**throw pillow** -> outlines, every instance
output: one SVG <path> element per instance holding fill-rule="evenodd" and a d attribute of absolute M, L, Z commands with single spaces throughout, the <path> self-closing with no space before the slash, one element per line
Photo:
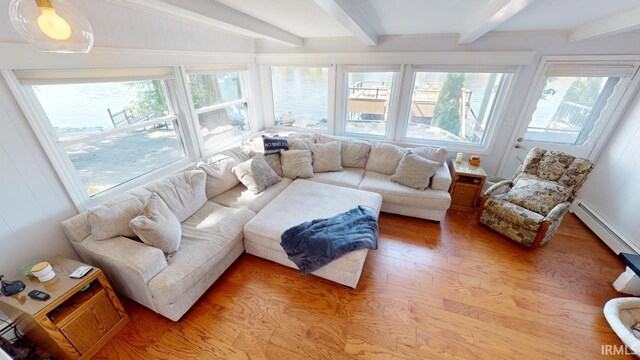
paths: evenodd
<path fill-rule="evenodd" d="M 280 154 L 278 152 L 277 154 L 265 155 L 263 155 L 266 161 L 279 177 L 284 177 L 284 175 L 282 169 Z"/>
<path fill-rule="evenodd" d="M 311 146 L 313 145 L 313 139 L 311 138 L 299 137 L 288 138 L 288 149 L 291 150 L 311 150 Z"/>
<path fill-rule="evenodd" d="M 369 155 L 371 149 L 371 145 L 368 142 L 354 139 L 350 139 L 341 141 L 341 150 L 342 166 L 345 167 L 364 168 L 366 166 Z"/>
<path fill-rule="evenodd" d="M 260 193 L 269 186 L 274 184 L 280 182 L 281 178 L 276 173 L 269 165 L 263 156 L 256 156 L 232 168 L 232 171 L 247 188 L 250 191 L 256 193 Z"/>
<path fill-rule="evenodd" d="M 230 171 L 233 167 L 249 159 L 249 156 L 240 148 L 233 148 L 214 155 L 208 158 L 201 164 L 197 167 L 206 173 L 206 193 L 208 200 L 235 187 L 238 183 L 238 178 Z"/>
<path fill-rule="evenodd" d="M 409 153 L 403 157 L 395 173 L 391 175 L 390 180 L 400 184 L 406 186 L 420 190 L 426 190 L 429 186 L 431 177 L 433 176 L 440 165 L 439 163 L 424 158 L 416 154 Z"/>
<path fill-rule="evenodd" d="M 286 138 L 278 137 L 273 137 L 265 135 L 262 135 L 264 151 L 265 155 L 277 153 L 281 150 L 288 150 L 288 142 Z"/>
<path fill-rule="evenodd" d="M 129 221 L 129 225 L 133 231 L 145 244 L 161 249 L 164 253 L 169 254 L 173 253 L 178 250 L 180 245 L 182 234 L 181 224 L 159 195 L 154 193 L 150 197 L 138 216 Z"/>
<path fill-rule="evenodd" d="M 379 142 L 372 142 L 370 155 L 366 165 L 366 170 L 368 170 L 390 175 L 394 174 L 403 156 L 407 153 L 407 149 L 391 144 Z"/>
<path fill-rule="evenodd" d="M 413 153 L 432 161 L 437 162 L 442 165 L 446 162 L 446 158 L 447 154 L 446 148 L 437 146 L 425 146 L 423 147 L 419 147 L 411 149 L 411 153 Z"/>
<path fill-rule="evenodd" d="M 291 179 L 302 178 L 308 178 L 313 177 L 313 171 L 311 150 L 290 150 L 288 151 L 281 151 L 281 158 L 282 168 L 284 176 Z"/>
<path fill-rule="evenodd" d="M 137 215 L 145 205 L 145 201 L 148 199 L 149 195 L 140 197 L 127 193 L 121 195 L 94 208 L 88 211 L 87 217 L 87 221 L 91 229 L 92 237 L 96 240 L 106 240 L 114 237 L 121 236 L 134 239 L 136 235 L 129 226 L 129 221 Z"/>
<path fill-rule="evenodd" d="M 317 173 L 333 171 L 343 171 L 343 168 L 341 164 L 341 146 L 339 141 L 335 141 L 324 144 L 314 144 L 311 146 L 312 154 L 312 160 L 313 172 Z"/>

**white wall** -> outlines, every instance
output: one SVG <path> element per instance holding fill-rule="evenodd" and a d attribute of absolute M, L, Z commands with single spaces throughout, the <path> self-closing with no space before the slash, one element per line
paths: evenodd
<path fill-rule="evenodd" d="M 586 204 L 623 238 L 640 248 L 640 223 L 638 215 L 640 211 L 640 193 L 639 188 L 640 178 L 640 98 L 637 96 L 632 104 L 598 160 L 592 173 L 583 188 L 578 199 Z"/>
<path fill-rule="evenodd" d="M 458 51 L 535 51 L 535 55 L 530 65 L 523 66 L 514 88 L 514 92 L 506 107 L 504 121 L 499 127 L 494 135 L 496 140 L 490 154 L 481 156 L 483 168 L 491 175 L 497 174 L 508 146 L 541 57 L 547 55 L 588 55 L 611 54 L 640 54 L 640 33 L 633 32 L 605 38 L 586 41 L 568 42 L 565 31 L 526 32 L 492 32 L 470 44 L 458 45 L 458 35 L 448 34 L 428 36 L 385 36 L 380 39 L 380 46 L 368 47 L 355 39 L 347 38 L 317 39 L 307 39 L 303 48 L 294 48 L 263 40 L 256 40 L 256 52 L 264 54 L 279 53 L 305 54 L 324 53 L 371 52 L 373 57 L 376 52 Z M 473 65 L 474 59 L 469 57 L 468 63 Z M 505 177 L 509 177 L 513 174 L 501 174 Z"/>
<path fill-rule="evenodd" d="M 2 78 L 0 78 L 0 274 L 11 274 L 18 273 L 22 265 L 33 260 L 41 260 L 57 255 L 78 258 L 60 227 L 60 221 L 73 216 L 76 212 L 56 174 L 52 168 L 44 152 Z"/>

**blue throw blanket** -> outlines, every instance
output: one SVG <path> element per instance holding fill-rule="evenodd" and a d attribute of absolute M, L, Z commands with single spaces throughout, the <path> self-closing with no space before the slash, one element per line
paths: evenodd
<path fill-rule="evenodd" d="M 285 231 L 281 237 L 281 245 L 287 254 L 289 259 L 296 264 L 303 274 L 308 274 L 353 251 L 366 248 L 377 250 L 378 225 L 375 213 L 359 205 L 358 207 L 330 218 L 318 219 L 300 224 Z"/>

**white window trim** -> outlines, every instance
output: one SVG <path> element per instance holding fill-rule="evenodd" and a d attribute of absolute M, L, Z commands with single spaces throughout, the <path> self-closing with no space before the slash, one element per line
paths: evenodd
<path fill-rule="evenodd" d="M 23 85 L 12 70 L 2 70 L 2 75 L 25 115 L 36 136 L 40 142 L 67 191 L 72 201 L 78 210 L 82 211 L 97 205 L 116 195 L 148 182 L 153 179 L 191 167 L 194 161 L 192 155 L 186 145 L 188 140 L 183 129 L 184 124 L 177 110 L 175 93 L 167 88 L 166 96 L 173 115 L 150 121 L 146 123 L 133 125 L 99 134 L 100 137 L 109 136 L 123 131 L 135 129 L 164 121 L 174 121 L 175 131 L 178 136 L 180 149 L 184 156 L 180 159 L 150 172 L 131 179 L 112 188 L 91 196 L 85 190 L 79 174 L 64 150 L 64 146 L 72 142 L 87 141 L 88 137 L 97 138 L 97 136 L 91 135 L 82 138 L 59 141 L 50 122 L 31 87 L 32 83 Z M 172 78 L 166 80 L 176 80 Z"/>
<path fill-rule="evenodd" d="M 341 136 L 345 136 L 370 140 L 378 140 L 393 141 L 395 137 L 396 120 L 399 108 L 399 102 L 403 87 L 403 77 L 405 65 L 345 65 L 340 67 L 340 71 L 337 80 L 336 103 L 337 101 L 336 113 L 335 117 L 336 123 L 336 129 L 335 133 Z M 366 134 L 354 132 L 350 132 L 346 130 L 347 120 L 348 82 L 348 72 L 393 72 L 392 85 L 389 100 L 389 108 L 387 113 L 385 135 Z"/>
<path fill-rule="evenodd" d="M 181 89 L 184 93 L 187 105 L 186 111 L 193 128 L 192 135 L 197 146 L 196 158 L 201 159 L 211 155 L 232 144 L 236 143 L 258 131 L 258 125 L 255 119 L 256 112 L 252 109 L 254 104 L 250 100 L 252 93 L 250 79 L 250 72 L 248 66 L 200 66 L 196 67 L 179 67 L 181 83 Z M 196 74 L 208 74 L 227 73 L 230 72 L 239 72 L 242 86 L 243 98 L 205 107 L 199 109 L 195 109 L 187 75 Z M 249 129 L 233 136 L 226 136 L 220 133 L 216 146 L 212 147 L 206 147 L 201 133 L 198 115 L 204 113 L 231 107 L 240 104 L 246 104 L 246 110 L 247 122 Z"/>
<path fill-rule="evenodd" d="M 505 107 L 512 95 L 520 71 L 520 67 L 505 66 L 440 66 L 414 65 L 408 66 L 405 70 L 405 82 L 403 98 L 409 100 L 400 105 L 403 107 L 399 113 L 396 131 L 396 137 L 394 141 L 400 144 L 417 146 L 424 145 L 433 145 L 444 146 L 451 152 L 472 152 L 478 154 L 489 154 L 494 146 L 495 140 L 495 133 L 498 126 L 504 122 L 505 115 L 506 111 Z M 485 134 L 482 144 L 476 144 L 460 142 L 410 138 L 405 136 L 408 125 L 413 89 L 417 72 L 446 72 L 485 73 L 492 72 L 505 74 L 505 81 L 495 101 Z"/>
<path fill-rule="evenodd" d="M 335 110 L 336 76 L 336 66 L 331 64 L 330 65 L 324 64 L 295 65 L 289 64 L 271 64 L 260 66 L 260 76 L 262 87 L 263 111 L 265 122 L 265 128 L 271 131 L 292 132 L 321 133 L 330 134 L 335 132 Z M 275 123 L 275 114 L 272 77 L 271 70 L 272 67 L 303 68 L 328 68 L 328 82 L 327 129 L 313 129 L 297 127 L 277 126 Z"/>

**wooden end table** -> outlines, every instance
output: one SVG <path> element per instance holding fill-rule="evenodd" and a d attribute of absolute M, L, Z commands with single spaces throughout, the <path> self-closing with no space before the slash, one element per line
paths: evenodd
<path fill-rule="evenodd" d="M 0 309 L 23 329 L 28 338 L 60 359 L 89 359 L 96 353 L 128 323 L 129 318 L 109 283 L 103 272 L 95 267 L 81 279 L 71 279 L 68 275 L 84 263 L 61 257 L 56 257 L 48 261 L 57 275 L 51 280 L 42 284 L 36 277 L 27 277 L 21 274 L 16 276 L 7 276 L 6 279 L 23 281 L 27 287 L 21 292 L 10 296 L 0 296 Z M 33 290 L 40 290 L 49 294 L 50 298 L 44 301 L 33 299 L 26 295 Z M 81 291 L 88 286 L 87 290 Z"/>
<path fill-rule="evenodd" d="M 453 210 L 472 211 L 474 210 L 482 191 L 487 175 L 483 168 L 479 166 L 470 165 L 467 160 L 460 163 L 453 161 L 449 161 L 452 180 L 450 190 L 452 200 L 450 208 Z"/>

